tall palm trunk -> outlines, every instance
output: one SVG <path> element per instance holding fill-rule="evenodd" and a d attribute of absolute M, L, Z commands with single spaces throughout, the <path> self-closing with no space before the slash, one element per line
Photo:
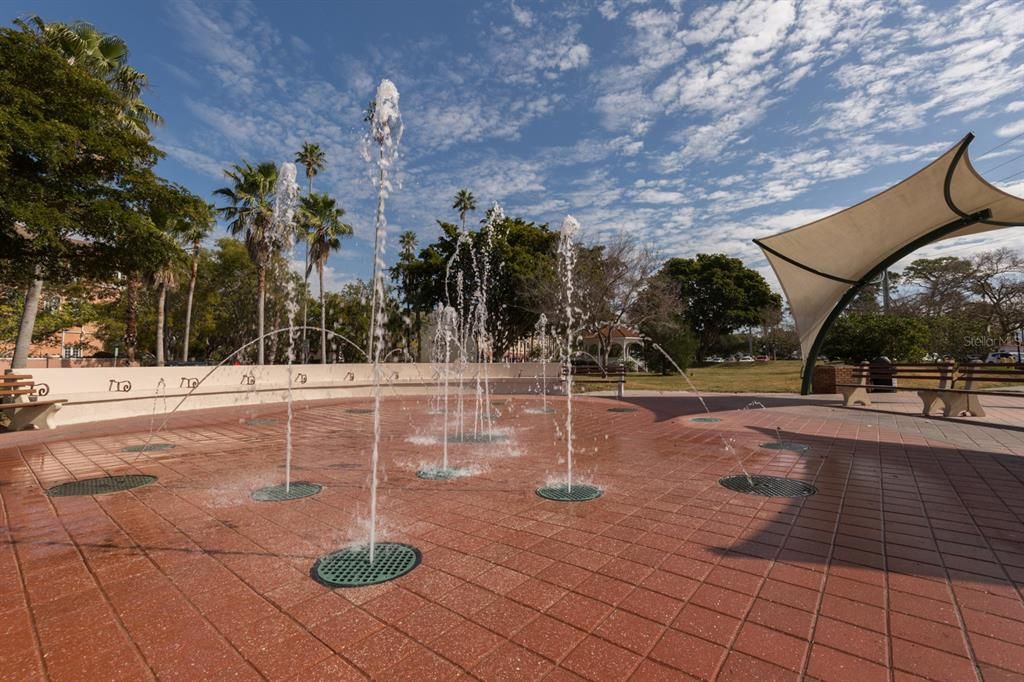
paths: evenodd
<path fill-rule="evenodd" d="M 264 333 L 266 290 L 266 266 L 258 266 L 257 270 L 258 286 L 258 341 L 257 345 L 258 351 L 258 356 L 257 365 L 265 365 L 265 355 L 264 350 L 265 340 L 263 337 Z"/>
<path fill-rule="evenodd" d="M 183 363 L 188 361 L 191 319 L 194 293 L 196 284 L 200 249 L 200 241 L 196 240 L 193 245 L 193 256 L 187 302 L 183 346 L 182 359 Z"/>
<path fill-rule="evenodd" d="M 126 357 L 129 363 L 135 362 L 138 336 L 138 299 L 141 286 L 141 279 L 139 273 L 131 273 L 126 284 L 126 304 L 125 335 L 124 340 Z"/>
<path fill-rule="evenodd" d="M 27 367 L 28 355 L 42 291 L 43 279 L 34 279 L 30 285 L 27 291 L 13 357 L 12 360 L 11 369 L 18 369 Z"/>
<path fill-rule="evenodd" d="M 304 276 L 303 303 L 303 328 L 302 333 L 303 345 L 303 363 L 308 363 L 308 353 L 309 349 L 308 332 L 306 328 L 308 324 L 309 277 L 310 273 L 309 261 L 310 247 L 308 239 L 304 239 L 305 245 L 305 254 L 304 261 L 305 265 Z M 308 196 L 312 196 L 312 175 L 308 175 Z M 321 282 L 321 291 L 322 289 L 322 280 Z"/>
<path fill-rule="evenodd" d="M 326 345 L 326 321 L 325 298 L 324 286 L 323 269 L 323 264 L 318 264 L 319 288 L 319 292 L 321 311 L 321 328 L 320 332 L 321 338 L 321 364 L 327 364 Z"/>
<path fill-rule="evenodd" d="M 164 332 L 166 314 L 165 303 L 166 305 L 167 284 L 161 283 L 158 288 L 159 292 L 157 306 L 156 331 L 156 360 L 157 366 L 163 367 L 165 364 L 165 355 Z"/>
<path fill-rule="evenodd" d="M 420 314 L 420 310 L 418 308 L 415 312 L 416 342 L 416 362 L 422 362 L 422 326 Z"/>

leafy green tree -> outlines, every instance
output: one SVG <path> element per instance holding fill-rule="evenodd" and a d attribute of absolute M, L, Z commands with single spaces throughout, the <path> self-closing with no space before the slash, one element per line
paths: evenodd
<path fill-rule="evenodd" d="M 303 224 L 308 235 L 308 245 L 309 259 L 305 275 L 307 279 L 312 268 L 316 267 L 319 279 L 321 318 L 321 364 L 327 364 L 326 325 L 324 298 L 324 268 L 331 253 L 341 248 L 341 237 L 353 235 L 352 226 L 344 222 L 345 209 L 336 205 L 335 200 L 324 192 L 303 197 L 299 220 Z"/>
<path fill-rule="evenodd" d="M 86 69 L 70 63 L 68 58 L 49 45 L 40 32 L 23 23 L 22 30 L 0 29 L 0 178 L 0 260 L 18 264 L 5 270 L 16 273 L 14 283 L 27 288 L 13 366 L 24 367 L 44 280 L 69 281 L 77 277 L 103 279 L 118 271 L 128 272 L 159 257 L 166 246 L 149 219 L 135 208 L 136 189 L 154 181 L 150 169 L 160 154 L 146 139 L 123 125 L 126 98 Z"/>
<path fill-rule="evenodd" d="M 827 334 L 822 350 L 828 357 L 837 357 L 855 363 L 884 356 L 895 362 L 920 362 L 927 351 L 929 336 L 928 326 L 923 319 L 908 315 L 893 314 L 889 315 L 862 313 L 853 313 L 840 316 Z"/>
<path fill-rule="evenodd" d="M 674 258 L 667 261 L 661 271 L 678 283 L 685 318 L 698 340 L 697 360 L 703 362 L 706 353 L 722 334 L 726 334 L 740 327 L 759 324 L 766 308 L 781 308 L 781 297 L 773 292 L 760 274 L 744 265 L 742 261 L 722 254 L 699 254 L 693 259 Z"/>
<path fill-rule="evenodd" d="M 265 344 L 262 338 L 265 332 L 265 317 L 267 286 L 267 273 L 272 258 L 285 243 L 286 235 L 279 234 L 274 223 L 273 201 L 278 168 L 271 162 L 262 162 L 255 166 L 243 161 L 224 172 L 233 185 L 215 190 L 214 194 L 226 199 L 228 205 L 215 209 L 229 221 L 228 227 L 232 235 L 242 235 L 250 257 L 257 271 L 258 317 L 257 333 L 261 340 L 257 344 L 259 365 L 265 364 Z"/>
<path fill-rule="evenodd" d="M 929 317 L 952 315 L 962 312 L 970 295 L 970 279 L 974 269 L 970 260 L 948 256 L 931 259 L 916 259 L 902 271 L 902 281 L 914 291 L 907 296 L 909 308 L 919 314 Z"/>

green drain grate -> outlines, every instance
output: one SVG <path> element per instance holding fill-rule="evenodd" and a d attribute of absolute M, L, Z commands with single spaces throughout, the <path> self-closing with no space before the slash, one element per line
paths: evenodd
<path fill-rule="evenodd" d="M 720 418 L 712 417 L 696 417 L 689 420 L 693 422 L 706 423 L 711 423 L 720 422 L 721 420 Z"/>
<path fill-rule="evenodd" d="M 416 472 L 417 477 L 427 480 L 448 480 L 465 476 L 469 474 L 468 469 L 458 468 L 427 468 L 421 469 Z"/>
<path fill-rule="evenodd" d="M 166 450 L 175 448 L 177 445 L 170 443 L 152 443 L 148 444 L 127 446 L 120 451 L 124 452 L 146 452 Z"/>
<path fill-rule="evenodd" d="M 760 444 L 760 447 L 764 449 L 793 451 L 798 452 L 802 452 L 808 450 L 809 446 L 799 443 L 788 441 L 773 441 Z"/>
<path fill-rule="evenodd" d="M 622 413 L 630 413 L 638 411 L 637 408 L 629 407 L 611 407 L 613 408 L 608 408 L 607 412 Z"/>
<path fill-rule="evenodd" d="M 415 547 L 401 543 L 380 543 L 375 546 L 374 563 L 369 563 L 369 546 L 346 548 L 321 557 L 312 567 L 311 576 L 319 582 L 330 587 L 356 587 L 373 585 L 393 580 L 413 570 L 421 562 L 421 554 Z"/>
<path fill-rule="evenodd" d="M 313 483 L 299 481 L 291 483 L 289 486 L 282 484 L 270 486 L 258 489 L 252 492 L 251 497 L 257 501 L 284 501 L 303 498 L 317 494 L 321 491 L 322 486 Z"/>
<path fill-rule="evenodd" d="M 245 424 L 251 426 L 263 426 L 276 425 L 278 422 L 278 420 L 273 418 L 254 418 L 246 421 Z"/>
<path fill-rule="evenodd" d="M 580 484 L 573 485 L 570 490 L 568 486 L 564 483 L 559 485 L 545 486 L 537 489 L 536 493 L 543 498 L 556 501 L 574 502 L 592 500 L 601 496 L 603 491 L 599 488 L 592 485 Z"/>
<path fill-rule="evenodd" d="M 147 475 L 124 475 L 93 478 L 66 482 L 52 487 L 46 490 L 46 494 L 53 497 L 76 496 L 88 496 L 119 492 L 147 485 L 157 480 L 157 476 Z"/>
<path fill-rule="evenodd" d="M 448 439 L 448 443 L 504 443 L 508 441 L 508 436 L 501 433 L 489 433 L 488 432 L 475 434 L 471 433 L 455 434 L 449 434 Z"/>
<path fill-rule="evenodd" d="M 719 482 L 722 486 L 732 491 L 768 497 L 800 497 L 814 495 L 817 491 L 816 487 L 806 482 L 787 478 L 759 475 L 748 476 L 741 474 L 722 477 Z"/>

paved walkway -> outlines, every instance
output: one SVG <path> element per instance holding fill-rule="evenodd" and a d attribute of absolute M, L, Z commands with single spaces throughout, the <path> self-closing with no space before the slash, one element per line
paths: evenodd
<path fill-rule="evenodd" d="M 200 679 L 575 680 L 659 679 L 1000 680 L 1024 677 L 1024 401 L 994 401 L 986 420 L 921 419 L 908 396 L 884 396 L 874 408 L 843 409 L 838 401 L 779 396 L 708 396 L 718 423 L 691 422 L 703 411 L 694 396 L 630 397 L 636 413 L 607 412 L 622 403 L 588 396 L 575 402 L 576 471 L 606 490 L 596 502 L 549 502 L 534 495 L 535 486 L 562 474 L 564 402 L 555 401 L 556 415 L 526 415 L 527 399 L 501 397 L 499 425 L 513 428 L 509 444 L 450 445 L 453 461 L 480 465 L 478 476 L 447 482 L 419 481 L 413 470 L 439 459 L 440 416 L 428 414 L 426 401 L 389 399 L 382 414 L 385 472 L 380 495 L 381 533 L 390 540 L 412 543 L 424 553 L 421 566 L 397 581 L 370 588 L 329 591 L 308 577 L 315 558 L 364 537 L 372 415 L 348 412 L 361 401 L 305 404 L 295 414 L 294 477 L 325 485 L 316 497 L 281 503 L 252 502 L 251 490 L 283 480 L 283 408 L 225 409 L 175 415 L 157 440 L 177 447 L 139 455 L 120 449 L 145 442 L 149 418 L 0 436 L 0 680 Z M 750 471 L 813 481 L 819 493 L 806 499 L 764 498 L 733 493 L 717 484 L 721 476 L 740 471 L 729 444 Z M 156 474 L 158 483 L 126 492 L 93 497 L 49 498 L 41 490 L 70 479 L 124 472 Z M 811 446 L 805 454 L 758 448 L 778 435 Z M 277 423 L 246 424 L 255 415 Z"/>

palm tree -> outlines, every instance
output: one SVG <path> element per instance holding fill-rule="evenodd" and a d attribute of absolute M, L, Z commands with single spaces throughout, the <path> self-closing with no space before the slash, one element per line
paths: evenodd
<path fill-rule="evenodd" d="M 156 270 L 150 277 L 152 284 L 157 287 L 158 292 L 156 330 L 156 364 L 161 367 L 165 365 L 165 351 L 164 334 L 166 322 L 166 304 L 167 292 L 176 288 L 178 283 L 176 269 L 174 264 L 169 263 Z"/>
<path fill-rule="evenodd" d="M 393 271 L 395 276 L 399 281 L 400 287 L 406 306 L 406 317 L 413 313 L 414 317 L 414 329 L 417 341 L 417 361 L 419 361 L 420 349 L 420 323 L 419 306 L 416 301 L 416 293 L 413 289 L 414 275 L 413 271 L 416 265 L 415 249 L 417 245 L 417 238 L 415 232 L 408 230 L 401 233 L 399 239 L 400 248 L 399 261 Z M 412 334 L 407 333 L 407 351 L 411 356 Z"/>
<path fill-rule="evenodd" d="M 295 156 L 295 162 L 303 165 L 308 183 L 308 195 L 313 195 L 313 179 L 319 172 L 325 168 L 325 155 L 319 145 L 308 142 L 304 142 L 301 149 Z M 309 248 L 309 236 L 300 220 L 296 225 L 297 229 L 297 236 L 305 245 L 305 275 L 303 295 L 303 360 L 308 362 L 308 343 L 306 339 L 306 327 L 308 323 L 308 293 L 309 285 L 308 280 L 310 271 Z"/>
<path fill-rule="evenodd" d="M 305 225 L 308 235 L 308 247 L 310 256 L 306 271 L 307 279 L 314 264 L 318 272 L 321 315 L 321 364 L 327 364 L 326 341 L 326 315 L 324 281 L 323 277 L 325 265 L 331 253 L 340 249 L 342 236 L 348 236 L 353 233 L 352 226 L 341 221 L 345 214 L 345 209 L 337 206 L 335 200 L 324 192 L 303 197 L 300 219 Z"/>
<path fill-rule="evenodd" d="M 79 21 L 68 24 L 57 22 L 46 23 L 39 16 L 33 16 L 27 22 L 17 21 L 20 26 L 29 30 L 34 27 L 45 43 L 62 54 L 70 64 L 81 66 L 93 76 L 105 82 L 116 92 L 122 96 L 122 106 L 117 113 L 119 122 L 140 136 L 149 137 L 149 123 L 162 124 L 162 118 L 141 101 L 141 93 L 148 84 L 148 76 L 128 65 L 128 47 L 124 40 L 115 35 L 103 33 L 90 23 Z"/>
<path fill-rule="evenodd" d="M 325 167 L 325 155 L 319 145 L 307 142 L 302 144 L 302 149 L 295 155 L 295 162 L 303 165 L 305 170 L 305 174 L 308 181 L 308 194 L 312 195 L 313 192 L 312 185 L 313 178 L 321 172 Z"/>
<path fill-rule="evenodd" d="M 202 243 L 214 226 L 213 204 L 202 204 L 203 210 L 189 220 L 182 233 L 183 240 L 192 246 L 191 268 L 187 300 L 185 322 L 182 356 L 182 362 L 188 362 L 191 325 L 192 310 Z"/>
<path fill-rule="evenodd" d="M 255 166 L 243 160 L 243 164 L 235 164 L 224 173 L 232 181 L 232 186 L 215 190 L 214 194 L 226 198 L 228 205 L 214 209 L 229 221 L 228 228 L 233 236 L 243 235 L 249 256 L 256 269 L 258 289 L 258 364 L 264 364 L 264 333 L 266 293 L 266 274 L 273 255 L 283 244 L 285 236 L 277 234 L 273 216 L 273 195 L 277 177 L 277 166 L 271 162 L 263 162 Z"/>
<path fill-rule="evenodd" d="M 475 211 L 477 207 L 474 195 L 468 190 L 464 188 L 457 192 L 452 208 L 458 211 L 462 226 L 462 231 L 465 232 L 466 215 L 471 212 Z"/>

